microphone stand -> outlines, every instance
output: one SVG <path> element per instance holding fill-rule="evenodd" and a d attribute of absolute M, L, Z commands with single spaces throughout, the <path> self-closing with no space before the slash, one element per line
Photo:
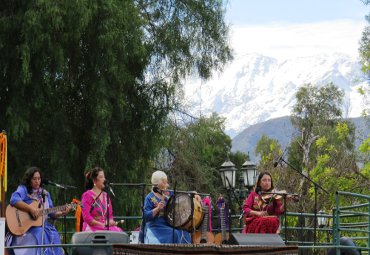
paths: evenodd
<path fill-rule="evenodd" d="M 265 192 L 261 191 L 262 196 L 263 195 L 265 194 L 280 195 L 283 197 L 284 213 L 284 220 L 285 230 L 287 226 L 286 224 L 287 224 L 286 204 L 286 196 L 290 195 L 294 196 L 298 196 L 298 194 L 288 193 L 271 192 Z M 287 244 L 287 231 L 284 231 L 285 244 Z M 271 198 L 271 202 L 273 199 L 274 198 Z"/>
<path fill-rule="evenodd" d="M 41 255 L 44 255 L 44 246 L 43 248 L 44 242 L 44 238 L 45 232 L 44 234 L 45 229 L 44 214 L 45 196 L 46 196 L 44 192 L 44 189 L 42 189 L 42 194 L 41 192 L 42 200 L 42 210 L 41 208 L 42 216 L 42 228 L 41 245 Z"/>
<path fill-rule="evenodd" d="M 231 198 L 229 192 L 226 193 L 228 193 L 229 205 L 230 203 L 228 215 L 229 223 L 229 238 L 230 238 L 232 234 L 231 227 L 231 209 L 232 211 Z M 235 193 L 234 189 L 233 189 L 229 180 L 227 176 L 225 176 L 225 178 L 227 181 L 233 195 L 238 204 L 242 211 L 241 215 L 245 214 L 244 213 L 242 209 L 242 206 Z"/>
<path fill-rule="evenodd" d="M 48 181 L 44 184 L 49 185 L 51 185 L 61 189 L 63 189 L 64 193 L 63 196 L 64 200 L 64 204 L 67 204 L 67 196 L 66 191 L 67 193 L 68 188 L 76 188 L 75 186 L 65 185 L 54 183 Z M 64 238 L 63 243 L 66 244 L 67 234 L 66 219 L 66 215 L 63 215 L 63 236 Z M 64 247 L 63 249 L 67 255 L 68 255 L 68 253 L 66 249 Z"/>
<path fill-rule="evenodd" d="M 317 189 L 319 188 L 327 194 L 330 195 L 328 194 L 330 193 L 317 183 L 307 176 L 305 175 L 293 166 L 282 157 L 279 160 L 285 163 L 291 168 L 297 172 L 303 177 L 307 180 L 314 185 L 314 237 L 313 244 L 315 247 L 316 243 L 316 239 L 317 221 Z"/>
<path fill-rule="evenodd" d="M 176 181 L 174 185 L 173 196 L 173 200 L 172 215 L 173 219 L 172 220 L 173 224 L 172 235 L 172 243 L 175 243 L 175 219 L 176 215 L 175 217 L 176 209 L 175 210 L 176 202 L 176 189 L 177 183 Z"/>
<path fill-rule="evenodd" d="M 109 216 L 110 212 L 110 198 L 109 194 L 111 191 L 109 182 L 106 183 L 107 195 L 107 205 L 106 220 L 106 228 L 109 232 L 110 224 L 110 220 L 109 222 L 110 214 Z"/>
<path fill-rule="evenodd" d="M 146 224 L 145 221 L 144 211 L 145 199 L 145 190 L 146 184 L 144 183 L 142 183 L 140 187 L 141 187 L 141 192 L 142 200 L 141 202 L 142 220 L 141 226 L 139 234 L 139 242 L 141 241 L 140 238 L 140 232 L 142 232 L 142 233 L 143 242 L 141 243 L 144 243 L 144 239 L 145 224 Z"/>
<path fill-rule="evenodd" d="M 144 205 L 145 207 L 145 190 L 146 186 L 152 186 L 152 184 L 140 183 L 137 184 L 133 183 L 110 183 L 111 186 L 127 186 L 132 187 L 130 186 L 142 188 L 141 189 L 141 195 L 142 199 L 141 203 L 142 221 L 140 229 L 140 232 L 142 232 L 142 236 L 144 239 L 145 234 L 145 216 L 144 214 L 145 210 Z M 144 240 L 143 238 L 142 241 L 144 244 Z M 140 233 L 139 235 L 139 240 L 140 238 Z M 139 241 L 141 241 L 140 239 Z"/>

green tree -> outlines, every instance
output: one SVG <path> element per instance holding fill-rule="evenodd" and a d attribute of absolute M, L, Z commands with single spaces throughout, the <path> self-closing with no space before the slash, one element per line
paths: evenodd
<path fill-rule="evenodd" d="M 231 51 L 228 45 L 228 28 L 224 21 L 224 3 L 218 0 L 196 1 L 122 1 L 112 0 L 92 2 L 88 1 L 7 1 L 2 4 L 0 15 L 0 71 L 0 112 L 1 128 L 7 131 L 9 144 L 9 179 L 19 179 L 27 166 L 36 165 L 41 167 L 49 178 L 80 187 L 73 195 L 81 194 L 84 180 L 83 172 L 93 166 L 99 165 L 106 169 L 107 176 L 117 181 L 131 182 L 147 180 L 151 170 L 151 160 L 162 147 L 160 137 L 166 126 L 168 113 L 176 109 L 179 102 L 177 95 L 181 89 L 181 79 L 189 74 L 197 74 L 203 78 L 209 77 L 212 70 L 219 70 L 231 57 Z M 138 204 L 138 199 L 128 197 L 124 204 L 116 206 L 121 214 L 130 214 L 133 204 Z M 8 189 L 13 189 L 17 182 L 12 182 Z"/>
<path fill-rule="evenodd" d="M 217 194 L 222 190 L 221 178 L 218 169 L 227 158 L 231 147 L 231 138 L 224 133 L 224 119 L 214 114 L 209 117 L 202 117 L 192 122 L 186 123 L 184 127 L 172 122 L 171 131 L 167 132 L 168 136 L 168 142 L 167 149 L 172 157 L 171 165 L 169 165 L 168 170 L 170 177 L 178 182 L 180 188 L 188 190 L 196 190 L 199 192 Z"/>
<path fill-rule="evenodd" d="M 259 141 L 258 142 L 255 150 L 255 154 L 260 157 L 260 165 L 259 170 L 262 171 L 270 171 L 273 166 L 274 162 L 274 159 L 278 158 L 278 157 L 282 152 L 282 151 L 281 147 L 276 139 L 270 138 L 264 134 L 263 134 Z"/>
<path fill-rule="evenodd" d="M 292 146 L 289 155 L 297 162 L 296 169 L 302 170 L 302 174 L 308 176 L 329 191 L 330 195 L 327 200 L 319 200 L 319 207 L 330 208 L 333 206 L 333 195 L 336 190 L 360 191 L 360 181 L 356 164 L 356 158 L 354 148 L 355 133 L 354 124 L 341 120 L 341 106 L 343 94 L 334 84 L 330 84 L 320 87 L 315 87 L 309 84 L 302 87 L 297 93 L 297 102 L 293 109 L 292 122 L 300 133 L 300 137 L 298 137 L 292 142 L 300 146 Z M 300 187 L 300 191 L 306 200 L 309 193 L 309 186 L 311 197 L 314 193 L 313 186 L 302 177 Z M 307 211 L 313 205 L 308 199 L 305 203 L 306 207 L 301 209 Z M 301 158 L 301 163 L 296 160 Z M 298 157 L 294 154 L 302 155 Z"/>

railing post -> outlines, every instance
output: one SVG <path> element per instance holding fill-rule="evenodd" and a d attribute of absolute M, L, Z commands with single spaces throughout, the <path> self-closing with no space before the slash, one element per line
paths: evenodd
<path fill-rule="evenodd" d="M 370 199 L 368 199 L 368 210 L 369 208 L 368 212 L 369 214 L 368 217 L 368 231 L 370 232 Z M 370 234 L 369 232 L 368 235 L 368 248 L 370 248 Z M 370 252 L 369 250 L 368 255 Z"/>
<path fill-rule="evenodd" d="M 340 225 L 340 220 L 339 213 L 340 215 L 339 200 L 339 194 L 340 193 L 336 192 L 336 200 L 335 217 L 335 221 L 336 221 L 334 233 L 335 233 L 335 238 L 336 254 L 339 255 L 340 255 L 340 247 L 339 249 L 340 241 L 340 235 L 339 231 Z"/>

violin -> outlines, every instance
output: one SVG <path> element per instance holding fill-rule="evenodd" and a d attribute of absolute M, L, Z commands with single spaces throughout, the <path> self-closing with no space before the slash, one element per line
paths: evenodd
<path fill-rule="evenodd" d="M 281 191 L 275 190 L 270 191 L 272 192 L 261 192 L 263 193 L 261 197 L 264 202 L 267 203 L 271 201 L 272 199 L 277 200 L 281 200 L 285 197 L 284 196 L 288 199 L 292 200 L 295 202 L 299 201 L 299 195 L 297 194 L 289 194 L 284 190 L 279 190 Z"/>

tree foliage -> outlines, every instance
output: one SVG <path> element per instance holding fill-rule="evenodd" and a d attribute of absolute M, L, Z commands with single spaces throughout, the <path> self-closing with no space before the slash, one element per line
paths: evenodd
<path fill-rule="evenodd" d="M 227 158 L 231 148 L 231 138 L 224 133 L 224 119 L 214 114 L 208 118 L 204 116 L 193 122 L 188 123 L 184 126 L 180 126 L 175 123 L 171 123 L 171 131 L 167 133 L 169 137 L 167 138 L 168 143 L 167 148 L 170 153 L 173 157 L 172 163 L 168 169 L 172 182 L 177 181 L 180 188 L 187 190 L 197 190 L 198 192 L 218 194 L 222 189 L 221 179 L 218 170 L 222 164 Z"/>
<path fill-rule="evenodd" d="M 293 113 L 292 122 L 301 133 L 293 142 L 300 146 L 291 146 L 290 153 L 291 157 L 296 154 L 301 156 L 301 162 L 296 161 L 298 170 L 302 169 L 302 173 L 312 179 L 329 192 L 329 198 L 326 200 L 320 200 L 320 206 L 330 209 L 334 202 L 333 200 L 335 191 L 340 190 L 346 190 L 352 192 L 360 192 L 364 191 L 363 178 L 359 175 L 356 163 L 356 155 L 354 146 L 355 134 L 354 124 L 341 120 L 341 106 L 343 94 L 334 84 L 329 84 L 321 87 L 315 87 L 311 85 L 307 85 L 301 88 L 297 93 L 297 102 L 294 108 Z M 301 193 L 305 195 L 310 193 L 312 198 L 314 194 L 313 186 L 309 183 L 301 181 Z M 312 206 L 308 200 L 306 206 Z M 321 204 L 325 201 L 328 204 Z M 308 210 L 307 207 L 302 210 Z M 309 191 L 307 187 L 311 187 Z"/>
<path fill-rule="evenodd" d="M 278 155 L 282 153 L 282 151 L 281 147 L 276 139 L 269 138 L 264 133 L 258 142 L 255 150 L 255 154 L 260 157 L 260 171 L 267 171 L 273 167 L 274 161 L 274 159 L 278 158 Z"/>
<path fill-rule="evenodd" d="M 122 1 L 112 0 L 92 2 L 88 1 L 63 1 L 36 0 L 32 1 L 4 1 L 0 13 L 0 71 L 0 112 L 1 128 L 7 131 L 9 144 L 9 178 L 19 179 L 28 165 L 39 165 L 49 178 L 80 187 L 73 195 L 81 194 L 85 170 L 96 165 L 106 168 L 107 176 L 117 181 L 131 182 L 147 180 L 152 170 L 150 161 L 163 145 L 158 142 L 166 126 L 168 113 L 177 107 L 178 101 L 176 96 L 181 88 L 180 79 L 193 72 L 204 78 L 209 77 L 212 70 L 220 69 L 231 57 L 231 51 L 227 44 L 228 29 L 224 21 L 223 2 L 218 0 L 196 1 Z M 122 207 L 128 209 L 135 201 L 130 197 Z M 12 182 L 9 188 L 13 189 L 17 182 Z"/>

